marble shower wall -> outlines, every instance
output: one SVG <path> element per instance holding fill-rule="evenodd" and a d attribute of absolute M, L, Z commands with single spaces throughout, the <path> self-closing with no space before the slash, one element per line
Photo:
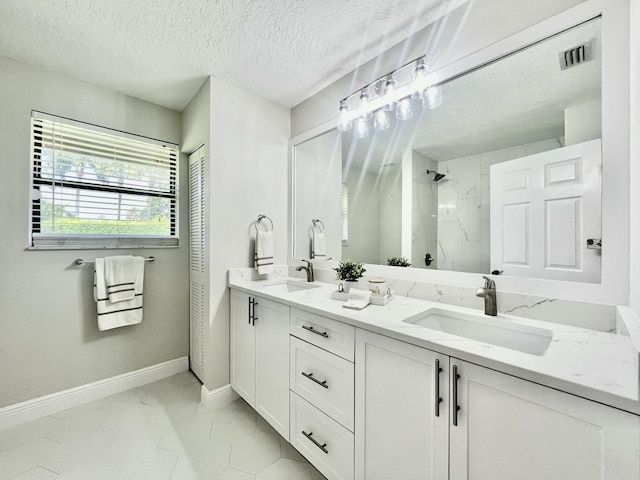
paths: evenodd
<path fill-rule="evenodd" d="M 439 162 L 436 169 L 447 176 L 438 183 L 438 213 L 437 230 L 438 234 L 437 261 L 438 269 L 456 271 L 478 273 L 488 273 L 490 268 L 489 177 L 489 169 L 491 165 L 559 148 L 564 146 L 564 138 L 554 138 L 454 159 Z"/>
<path fill-rule="evenodd" d="M 412 254 L 410 260 L 413 268 L 427 268 L 435 269 L 437 265 L 437 257 L 438 223 L 437 219 L 438 207 L 438 183 L 433 181 L 433 174 L 426 175 L 427 170 L 437 170 L 438 162 L 413 150 L 412 155 L 412 227 L 411 250 Z M 428 268 L 425 264 L 425 253 L 430 254 L 434 261 Z"/>

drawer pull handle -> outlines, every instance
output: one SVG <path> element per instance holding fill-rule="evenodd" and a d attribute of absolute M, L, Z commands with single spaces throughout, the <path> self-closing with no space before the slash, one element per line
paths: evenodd
<path fill-rule="evenodd" d="M 434 380 L 435 384 L 434 393 L 435 397 L 434 400 L 435 416 L 439 418 L 440 412 L 440 404 L 443 400 L 440 394 L 440 373 L 444 370 L 440 366 L 440 360 L 436 358 L 435 362 L 434 375 Z"/>
<path fill-rule="evenodd" d="M 458 426 L 458 414 L 460 407 L 458 404 L 458 379 L 460 379 L 460 375 L 458 374 L 457 365 L 452 366 L 452 383 L 453 381 L 452 398 L 453 407 L 452 414 L 452 420 L 453 426 Z"/>
<path fill-rule="evenodd" d="M 322 444 L 318 442 L 312 437 L 313 433 L 314 432 L 307 433 L 303 429 L 302 434 L 312 442 L 320 449 L 326 454 L 328 454 L 329 453 L 327 449 L 325 448 L 327 444 L 326 443 Z"/>
<path fill-rule="evenodd" d="M 313 326 L 309 327 L 305 325 L 302 325 L 302 328 L 306 330 L 321 336 L 325 338 L 329 338 L 328 334 L 325 332 L 320 332 L 314 329 Z"/>
<path fill-rule="evenodd" d="M 311 373 L 301 372 L 302 375 L 310 380 L 327 389 L 329 388 L 327 384 L 327 380 L 321 381 L 313 377 L 313 373 Z"/>

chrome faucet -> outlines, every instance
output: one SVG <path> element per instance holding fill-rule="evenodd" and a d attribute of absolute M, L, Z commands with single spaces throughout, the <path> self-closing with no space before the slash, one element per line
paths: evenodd
<path fill-rule="evenodd" d="M 483 288 L 479 288 L 476 292 L 476 296 L 480 297 L 484 297 L 485 311 L 484 310 L 485 315 L 496 316 L 497 312 L 496 285 L 494 281 L 486 276 L 482 276 L 485 280 L 485 284 Z"/>
<path fill-rule="evenodd" d="M 313 265 L 311 261 L 302 259 L 302 261 L 307 263 L 307 265 L 301 265 L 297 267 L 296 266 L 296 271 L 300 271 L 305 270 L 307 275 L 307 282 L 314 282 L 314 274 Z"/>

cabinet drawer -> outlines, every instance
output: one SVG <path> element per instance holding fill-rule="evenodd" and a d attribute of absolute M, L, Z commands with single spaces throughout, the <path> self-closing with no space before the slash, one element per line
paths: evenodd
<path fill-rule="evenodd" d="M 290 388 L 302 397 L 353 432 L 354 412 L 354 367 L 353 363 L 292 336 L 290 336 Z"/>
<path fill-rule="evenodd" d="M 354 349 L 355 327 L 311 313 L 295 309 L 292 309 L 290 319 L 290 333 L 295 336 L 353 362 L 354 356 Z"/>
<path fill-rule="evenodd" d="M 290 443 L 325 476 L 330 480 L 351 480 L 354 476 L 354 437 L 352 433 L 293 392 L 290 392 L 290 406 L 291 410 L 290 427 Z"/>

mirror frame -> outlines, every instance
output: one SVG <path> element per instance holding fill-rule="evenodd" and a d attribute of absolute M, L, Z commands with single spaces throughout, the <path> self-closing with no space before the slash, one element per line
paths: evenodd
<path fill-rule="evenodd" d="M 439 83 L 474 70 L 598 16 L 602 16 L 602 170 L 602 233 L 603 241 L 601 282 L 595 284 L 507 276 L 494 278 L 499 291 L 579 301 L 629 305 L 630 197 L 630 71 L 628 62 L 630 49 L 628 15 L 630 6 L 626 1 L 588 0 L 583 3 L 465 57 L 429 74 L 429 81 Z M 368 275 L 472 288 L 481 286 L 481 274 L 438 270 L 412 269 L 382 265 L 366 264 Z M 289 142 L 288 261 L 288 265 L 299 265 L 301 260 L 293 257 L 295 226 L 295 146 L 337 127 L 336 117 L 310 130 L 294 137 Z M 337 261 L 316 261 L 316 268 L 327 270 L 336 266 Z"/>

